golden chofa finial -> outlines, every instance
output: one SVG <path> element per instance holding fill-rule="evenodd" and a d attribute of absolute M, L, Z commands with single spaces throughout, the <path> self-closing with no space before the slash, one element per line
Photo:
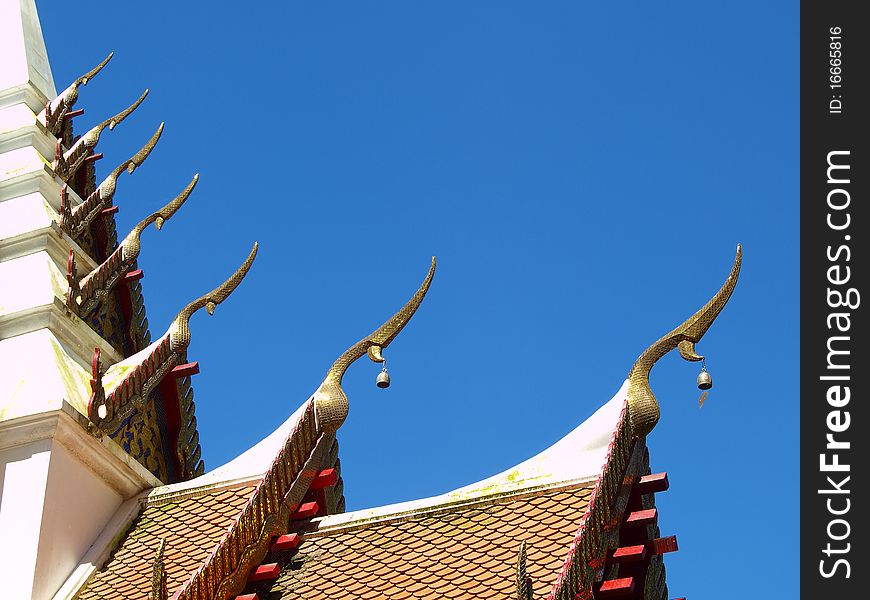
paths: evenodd
<path fill-rule="evenodd" d="M 80 85 L 85 85 L 104 68 L 113 56 L 112 51 L 101 63 L 74 81 L 52 101 L 46 106 L 45 115 L 45 123 L 46 127 L 52 134 L 56 136 L 60 133 L 63 120 L 66 115 L 74 105 L 78 98 L 78 89 Z"/>
<path fill-rule="evenodd" d="M 381 363 L 386 362 L 381 353 L 395 338 L 410 320 L 422 302 L 429 288 L 436 269 L 436 258 L 432 257 L 431 266 L 421 286 L 407 303 L 385 323 L 371 334 L 349 348 L 333 363 L 324 380 L 314 395 L 317 422 L 319 431 L 335 432 L 348 415 L 348 400 L 341 386 L 343 376 L 350 365 L 363 356 L 367 354 L 372 361 Z"/>
<path fill-rule="evenodd" d="M 690 361 L 701 361 L 704 357 L 696 353 L 694 345 L 699 342 L 728 301 L 738 281 L 742 260 L 742 246 L 738 244 L 735 260 L 728 278 L 712 299 L 686 321 L 651 345 L 635 362 L 629 374 L 629 385 L 627 398 L 629 419 L 635 436 L 645 436 L 653 429 L 660 417 L 660 409 L 649 383 L 649 375 L 652 368 L 659 359 L 676 348 L 684 359 Z"/>
<path fill-rule="evenodd" d="M 185 306 L 178 314 L 170 326 L 168 331 L 170 338 L 172 351 L 180 351 L 186 349 L 190 342 L 189 320 L 195 312 L 204 307 L 209 314 L 213 315 L 217 305 L 224 301 L 239 285 L 249 270 L 257 254 L 258 245 L 255 241 L 253 248 L 244 262 L 226 281 L 216 288 Z"/>
<path fill-rule="evenodd" d="M 144 100 L 148 93 L 147 88 L 140 97 L 131 105 L 119 113 L 95 126 L 89 130 L 65 152 L 59 149 L 54 162 L 54 169 L 58 176 L 66 182 L 81 165 L 90 150 L 96 146 L 103 130 L 107 127 L 111 130 L 129 116 Z"/>
<path fill-rule="evenodd" d="M 164 123 L 161 123 L 157 130 L 140 150 L 130 158 L 124 161 L 109 173 L 96 189 L 80 204 L 71 208 L 65 190 L 63 191 L 60 216 L 60 226 L 70 237 L 77 238 L 85 231 L 96 216 L 112 202 L 116 189 L 117 181 L 121 174 L 125 171 L 131 174 L 141 165 L 153 150 L 161 136 L 164 129 Z"/>
<path fill-rule="evenodd" d="M 111 198 L 114 194 L 118 178 L 125 170 L 128 174 L 132 174 L 148 157 L 155 147 L 161 136 L 165 126 L 165 122 L 161 122 L 156 131 L 141 149 L 130 158 L 118 165 L 100 184 L 98 188 L 101 198 Z"/>
<path fill-rule="evenodd" d="M 87 315 L 99 306 L 108 296 L 111 290 L 132 267 L 140 252 L 142 232 L 153 223 L 158 230 L 177 212 L 187 199 L 198 181 L 198 173 L 181 193 L 159 210 L 140 221 L 122 241 L 107 259 L 77 283 L 71 280 L 70 289 L 67 299 L 67 305 L 80 316 Z M 68 276 L 74 278 L 74 264 L 70 258 L 70 272 Z"/>

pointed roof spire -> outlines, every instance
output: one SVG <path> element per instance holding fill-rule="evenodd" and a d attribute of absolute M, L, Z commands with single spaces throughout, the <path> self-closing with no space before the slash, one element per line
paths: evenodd
<path fill-rule="evenodd" d="M 53 78 L 34 0 L 0 0 L 0 36 L 3 58 L 0 62 L 0 108 L 24 100 L 34 112 L 44 109 L 46 103 L 57 96 Z"/>
<path fill-rule="evenodd" d="M 522 541 L 519 547 L 517 562 L 515 584 L 516 590 L 516 600 L 532 600 L 532 590 L 531 581 L 527 571 L 527 564 L 526 542 Z"/>

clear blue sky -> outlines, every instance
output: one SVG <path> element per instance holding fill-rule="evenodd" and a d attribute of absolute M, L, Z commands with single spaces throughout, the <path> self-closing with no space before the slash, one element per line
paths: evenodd
<path fill-rule="evenodd" d="M 423 277 L 431 254 L 439 256 L 439 270 L 426 303 L 387 353 L 394 386 L 385 392 L 375 388 L 376 365 L 357 363 L 345 378 L 352 414 L 339 433 L 348 508 L 360 508 L 436 494 L 496 473 L 551 445 L 614 394 L 640 351 L 703 304 L 725 279 L 738 241 L 745 245 L 744 271 L 731 302 L 697 349 L 706 356 L 716 384 L 703 410 L 697 407 L 696 366 L 669 355 L 652 373 L 664 417 L 648 440 L 654 470 L 668 470 L 672 489 L 658 498 L 663 534 L 678 534 L 681 551 L 666 558 L 671 595 L 713 599 L 797 596 L 798 488 L 798 3 L 565 2 L 475 2 L 39 3 L 44 31 L 58 89 L 115 49 L 116 56 L 106 71 L 81 91 L 79 132 L 118 110 L 149 86 L 153 92 L 132 118 L 101 140 L 100 177 L 139 147 L 162 119 L 168 122 L 163 138 L 143 168 L 118 183 L 119 227 L 124 232 L 179 191 L 198 170 L 202 180 L 187 204 L 161 231 L 143 235 L 144 290 L 152 333 L 160 336 L 179 307 L 225 278 L 258 239 L 262 251 L 244 284 L 213 316 L 197 315 L 189 357 L 202 363 L 195 381 L 198 423 L 207 467 L 217 467 L 265 436 L 313 392 L 333 358 L 400 307 Z M 764 568 L 750 567 L 762 543 Z"/>

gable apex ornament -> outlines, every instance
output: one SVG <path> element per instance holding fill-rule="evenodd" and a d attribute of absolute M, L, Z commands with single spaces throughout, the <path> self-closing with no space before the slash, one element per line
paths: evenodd
<path fill-rule="evenodd" d="M 383 350 L 391 343 L 413 316 L 426 296 L 436 269 L 436 258 L 432 256 L 430 269 L 419 289 L 403 307 L 375 331 L 346 350 L 330 367 L 325 378 L 314 395 L 318 428 L 328 432 L 335 432 L 346 419 L 349 409 L 348 400 L 341 386 L 342 379 L 349 366 L 366 354 L 373 362 L 384 363 Z"/>
<path fill-rule="evenodd" d="M 660 417 L 660 409 L 657 400 L 650 387 L 649 374 L 656 362 L 675 348 L 686 361 L 701 361 L 705 358 L 695 352 L 695 344 L 699 342 L 727 303 L 737 283 L 742 263 L 742 245 L 738 244 L 734 263 L 728 277 L 718 292 L 699 310 L 684 322 L 658 340 L 640 355 L 629 372 L 629 387 L 627 397 L 629 419 L 633 433 L 637 437 L 646 436 L 654 428 Z"/>
<path fill-rule="evenodd" d="M 108 56 L 100 63 L 95 67 L 75 80 L 53 100 L 47 103 L 43 116 L 46 128 L 50 131 L 52 135 L 58 136 L 61 130 L 61 126 L 64 118 L 69 112 L 75 104 L 78 98 L 79 90 L 79 85 L 85 85 L 103 69 L 113 56 L 113 52 L 110 52 Z"/>

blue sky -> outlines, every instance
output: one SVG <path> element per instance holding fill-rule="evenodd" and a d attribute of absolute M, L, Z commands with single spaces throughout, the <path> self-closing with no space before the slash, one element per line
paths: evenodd
<path fill-rule="evenodd" d="M 745 597 L 796 597 L 798 547 L 798 3 L 581 2 L 445 2 L 436 2 L 40 3 L 42 25 L 58 89 L 115 50 L 112 64 L 81 92 L 79 132 L 127 105 L 147 86 L 152 93 L 132 118 L 102 137 L 99 177 L 138 149 L 162 119 L 167 122 L 163 138 L 142 169 L 118 183 L 119 229 L 124 231 L 172 197 L 199 171 L 201 182 L 183 209 L 160 231 L 143 235 L 143 286 L 152 333 L 161 334 L 179 308 L 226 277 L 258 239 L 262 250 L 245 283 L 212 317 L 195 316 L 189 357 L 202 365 L 195 380 L 198 422 L 207 467 L 217 467 L 265 436 L 314 391 L 333 358 L 392 314 L 420 283 L 433 253 L 440 266 L 428 298 L 412 322 L 386 352 L 394 385 L 385 392 L 374 387 L 378 366 L 361 360 L 344 379 L 352 413 L 339 434 L 348 508 L 353 509 L 437 494 L 496 473 L 548 447 L 614 395 L 639 352 L 706 302 L 727 276 L 738 240 L 745 248 L 744 270 L 732 300 L 697 349 L 706 355 L 716 385 L 702 411 L 697 408 L 696 366 L 669 355 L 653 370 L 652 382 L 664 415 L 649 439 L 653 470 L 668 470 L 672 489 L 658 498 L 662 533 L 678 535 L 681 551 L 666 558 L 671 596 L 731 598 L 737 585 Z M 761 537 L 770 548 L 763 569 L 746 568 L 746 557 Z"/>

